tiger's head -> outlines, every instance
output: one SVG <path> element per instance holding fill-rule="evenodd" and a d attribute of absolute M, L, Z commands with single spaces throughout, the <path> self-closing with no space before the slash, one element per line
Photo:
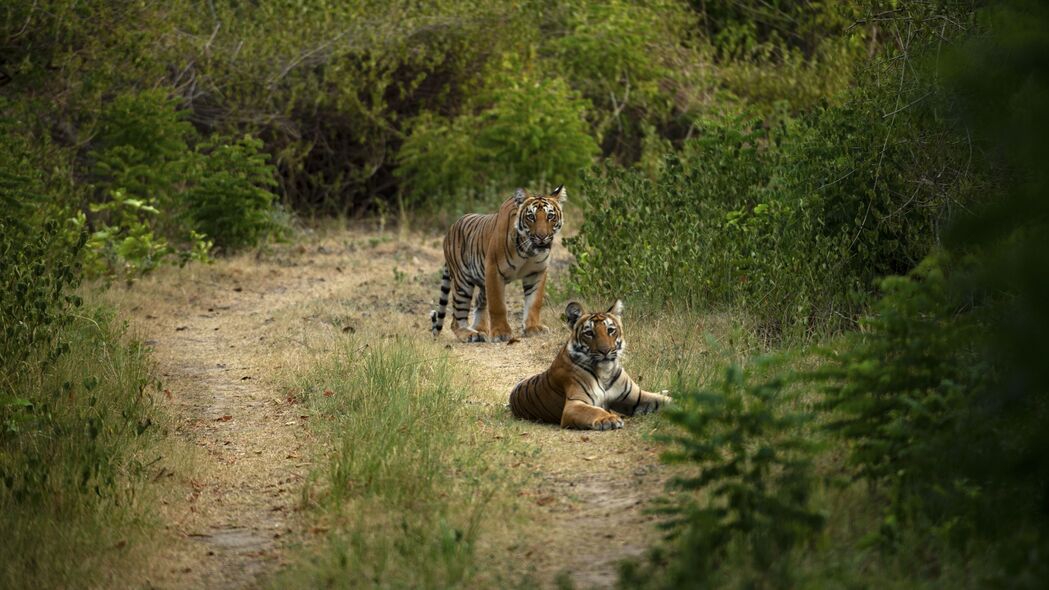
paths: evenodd
<path fill-rule="evenodd" d="M 576 362 L 586 365 L 597 365 L 603 363 L 608 366 L 617 364 L 624 351 L 625 347 L 621 316 L 623 309 L 623 301 L 617 300 L 607 311 L 585 314 L 581 305 L 576 302 L 570 302 L 565 309 L 565 318 L 568 326 L 572 333 L 568 345 L 568 352 Z"/>
<path fill-rule="evenodd" d="M 518 188 L 514 195 L 514 199 L 517 205 L 516 230 L 520 238 L 521 244 L 531 250 L 547 250 L 551 248 L 554 239 L 561 228 L 563 222 L 561 205 L 567 196 L 563 184 L 547 195 L 532 195 L 522 188 Z"/>

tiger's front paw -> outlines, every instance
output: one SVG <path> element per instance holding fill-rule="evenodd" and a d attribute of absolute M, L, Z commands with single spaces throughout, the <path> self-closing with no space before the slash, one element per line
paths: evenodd
<path fill-rule="evenodd" d="M 649 394 L 639 405 L 634 415 L 642 415 L 652 413 L 672 403 L 672 399 L 667 394 L 668 390 L 662 390 L 660 394 Z"/>
<path fill-rule="evenodd" d="M 547 326 L 539 324 L 541 325 L 526 327 L 524 331 L 524 336 L 528 337 L 540 335 L 549 331 L 550 330 Z"/>
<path fill-rule="evenodd" d="M 591 425 L 591 429 L 603 431 L 608 430 L 621 429 L 624 425 L 622 418 L 614 414 L 608 413 L 608 414 L 599 418 L 595 419 Z"/>
<path fill-rule="evenodd" d="M 505 342 L 511 339 L 512 335 L 512 332 L 508 325 L 504 327 L 493 327 L 490 332 L 489 341 L 494 342 Z"/>

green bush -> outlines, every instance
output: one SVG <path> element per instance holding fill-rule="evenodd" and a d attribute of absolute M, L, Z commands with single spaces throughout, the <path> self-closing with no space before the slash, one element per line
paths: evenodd
<path fill-rule="evenodd" d="M 950 519 L 960 513 L 971 512 L 975 503 L 984 501 L 986 482 L 965 471 L 983 460 L 991 449 L 1011 446 L 1008 435 L 984 421 L 987 416 L 973 413 L 972 407 L 988 397 L 995 369 L 986 361 L 975 342 L 985 327 L 980 314 L 971 312 L 958 316 L 958 303 L 944 272 L 944 256 L 933 256 L 906 277 L 890 277 L 882 282 L 883 296 L 878 302 L 872 316 L 863 322 L 863 334 L 851 338 L 848 345 L 818 376 L 830 382 L 826 390 L 827 404 L 835 418 L 828 426 L 849 442 L 852 465 L 856 475 L 883 486 L 890 503 L 890 513 L 882 532 L 890 542 L 900 535 L 894 527 L 915 524 L 915 520 L 964 524 Z M 965 539 L 978 531 L 966 529 L 949 532 Z M 1008 501 L 1014 508 L 1019 497 Z M 1005 498 L 994 498 L 994 506 Z"/>
<path fill-rule="evenodd" d="M 638 163 L 649 166 L 670 147 L 659 140 L 680 141 L 689 131 L 690 123 L 707 109 L 716 82 L 709 69 L 709 58 L 695 39 L 698 22 L 696 15 L 685 2 L 657 0 L 647 2 L 563 3 L 556 28 L 564 28 L 564 34 L 554 35 L 541 46 L 541 54 L 548 57 L 550 69 L 566 79 L 594 106 L 585 113 L 604 155 L 623 165 Z"/>
<path fill-rule="evenodd" d="M 879 46 L 879 30 L 855 25 L 870 13 L 879 11 L 878 2 L 769 2 L 762 0 L 743 0 L 736 2 L 703 2 L 699 8 L 701 25 L 709 37 L 719 68 L 718 79 L 728 92 L 766 115 L 785 109 L 795 113 L 838 101 L 847 90 L 857 65 L 862 67 L 866 53 Z"/>
<path fill-rule="evenodd" d="M 188 211 L 194 230 L 212 239 L 217 247 L 229 251 L 252 246 L 269 237 L 280 233 L 285 229 L 276 215 L 275 197 L 268 188 L 276 185 L 273 168 L 268 161 L 268 155 L 260 152 L 263 142 L 248 135 L 232 143 L 216 136 L 198 146 L 197 151 L 201 156 L 197 183 L 186 191 L 182 198 Z"/>
<path fill-rule="evenodd" d="M 60 192 L 67 187 L 62 180 L 64 171 L 63 163 L 48 144 L 37 145 L 4 124 L 0 130 L 0 360 L 0 396 L 7 395 L 5 391 L 20 374 L 34 369 L 29 360 L 42 355 L 51 362 L 69 348 L 58 336 L 71 319 L 71 313 L 79 304 L 79 298 L 70 292 L 80 281 L 80 255 L 84 245 L 84 235 L 71 229 L 63 222 L 69 210 L 63 207 Z M 45 164 L 55 166 L 46 172 Z"/>
<path fill-rule="evenodd" d="M 811 431 L 805 427 L 809 415 L 789 411 L 791 400 L 786 394 L 785 384 L 780 379 L 749 385 L 738 368 L 731 367 L 724 378 L 711 389 L 693 390 L 675 398 L 675 406 L 668 410 L 667 419 L 679 428 L 666 439 L 671 445 L 663 460 L 684 466 L 688 475 L 674 477 L 668 485 L 683 492 L 665 502 L 661 511 L 671 517 L 662 525 L 671 530 L 673 542 L 654 555 L 655 568 L 626 566 L 621 583 L 628 587 L 671 588 L 721 588 L 731 579 L 742 587 L 792 587 L 790 565 L 791 551 L 814 539 L 825 519 L 811 504 L 817 481 L 811 461 L 814 447 L 809 439 Z M 657 566 L 668 559 L 671 564 L 665 569 Z"/>
<path fill-rule="evenodd" d="M 1049 46 L 1049 13 L 1042 4 L 1014 2 L 985 9 L 974 38 L 947 51 L 942 73 L 955 97 L 976 153 L 984 153 L 995 166 L 994 196 L 959 217 L 947 235 L 946 250 L 930 257 L 906 277 L 890 277 L 864 333 L 850 337 L 848 347 L 817 375 L 826 381 L 829 406 L 835 411 L 834 429 L 850 444 L 854 473 L 874 484 L 887 516 L 875 534 L 885 545 L 907 552 L 913 543 L 941 540 L 954 554 L 984 562 L 983 583 L 1037 588 L 1045 578 L 1049 541 L 1045 502 L 1049 473 L 1045 463 L 1048 377 L 1044 332 L 1049 323 L 1049 268 L 1045 261 L 1047 219 L 1046 125 L 1037 115 L 1049 105 L 1046 64 L 1029 59 Z"/>
<path fill-rule="evenodd" d="M 525 80 L 500 86 L 483 97 L 491 101 L 491 106 L 476 114 L 467 114 L 447 123 L 428 115 L 422 116 L 401 148 L 397 175 L 403 179 L 411 195 L 410 203 L 418 205 L 430 200 L 432 205 L 439 205 L 460 193 L 476 194 L 487 189 L 520 186 L 542 187 L 569 181 L 590 165 L 598 151 L 584 118 L 588 103 L 578 97 L 562 79 L 555 78 L 538 81 Z"/>
<path fill-rule="evenodd" d="M 212 244 L 228 251 L 251 246 L 281 230 L 275 216 L 274 195 L 267 189 L 276 183 L 274 170 L 260 150 L 262 142 L 249 136 L 230 143 L 217 136 L 201 141 L 169 89 L 160 88 L 117 96 L 101 113 L 97 143 L 87 156 L 94 162 L 95 202 L 89 204 L 90 216 L 84 221 L 94 230 L 88 245 L 87 268 L 91 274 L 119 275 L 131 280 L 167 261 L 182 264 L 191 259 L 205 261 Z"/>
<path fill-rule="evenodd" d="M 927 94 L 936 89 L 913 84 L 901 98 L 871 81 L 871 87 L 859 87 L 843 105 L 829 108 L 803 118 L 774 124 L 741 116 L 708 122 L 678 156 L 669 157 L 655 180 L 640 170 L 605 169 L 592 174 L 583 187 L 586 216 L 580 235 L 567 243 L 576 258 L 571 281 L 581 293 L 624 292 L 661 304 L 673 299 L 706 309 L 731 306 L 749 310 L 770 336 L 809 337 L 852 326 L 871 298 L 877 277 L 905 272 L 925 256 L 959 204 L 972 204 L 984 197 L 978 188 L 988 181 L 980 165 L 970 163 L 967 145 L 945 122 L 943 100 L 927 96 L 922 103 L 888 117 L 884 116 L 920 92 Z"/>

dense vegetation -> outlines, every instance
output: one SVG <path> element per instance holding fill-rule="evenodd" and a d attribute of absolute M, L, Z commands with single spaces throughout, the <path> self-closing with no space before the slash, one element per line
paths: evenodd
<path fill-rule="evenodd" d="M 574 246 L 579 258 L 574 284 L 586 292 L 627 284 L 649 301 L 745 309 L 772 342 L 819 345 L 778 349 L 779 367 L 730 368 L 723 384 L 689 382 L 671 420 L 682 428 L 669 439 L 668 460 L 691 464 L 695 474 L 673 482 L 688 493 L 665 505 L 674 539 L 647 563 L 624 569 L 625 583 L 650 587 L 789 587 L 828 584 L 1040 587 L 1047 574 L 1045 433 L 1047 375 L 1044 337 L 1049 270 L 1038 255 L 1046 240 L 1045 124 L 1035 114 L 1048 105 L 1046 67 L 1034 55 L 1046 55 L 1049 12 L 1039 4 L 1017 2 L 978 9 L 966 4 L 913 4 L 882 17 L 881 25 L 908 43 L 883 47 L 870 67 L 879 75 L 860 74 L 840 104 L 810 112 L 783 126 L 728 124 L 676 159 L 655 180 L 633 171 L 606 170 L 591 180 L 590 213 Z M 604 202 L 628 210 L 626 217 L 606 214 Z M 832 335 L 856 322 L 860 330 Z"/>
<path fill-rule="evenodd" d="M 577 259 L 566 289 L 590 297 L 626 296 L 657 311 L 734 313 L 781 362 L 728 370 L 720 382 L 680 369 L 669 457 L 698 471 L 675 482 L 682 491 L 664 506 L 674 537 L 649 560 L 624 569 L 624 582 L 669 587 L 855 584 L 1035 586 L 1048 575 L 1046 417 L 1048 307 L 1046 123 L 1049 13 L 1038 2 L 1018 0 L 987 6 L 968 1 L 851 2 L 547 2 L 488 0 L 405 3 L 328 1 L 168 3 L 50 0 L 0 7 L 0 422 L 0 507 L 13 540 L 65 520 L 88 530 L 99 507 L 120 505 L 131 520 L 141 467 L 135 449 L 154 433 L 145 360 L 103 311 L 83 307 L 76 288 L 84 276 L 131 281 L 161 264 L 181 264 L 257 245 L 286 232 L 289 215 L 427 212 L 442 220 L 492 203 L 516 184 L 539 188 L 580 179 L 581 227 L 569 247 Z M 431 546 L 439 570 L 415 572 L 445 583 L 470 578 L 469 530 L 442 522 L 443 540 Z M 387 555 L 390 538 L 336 538 L 327 558 L 343 564 L 348 554 Z M 2 563 L 4 579 L 66 580 L 29 560 Z M 333 467 L 383 478 L 364 455 L 344 455 Z M 395 504 L 403 500 L 378 483 L 373 496 Z M 338 416 L 341 395 L 316 409 Z M 100 359 L 92 352 L 101 342 L 117 353 Z M 381 359 L 371 358 L 375 379 L 386 379 Z M 471 522 L 442 504 L 432 512 Z M 412 522 L 406 535 L 436 523 Z"/>

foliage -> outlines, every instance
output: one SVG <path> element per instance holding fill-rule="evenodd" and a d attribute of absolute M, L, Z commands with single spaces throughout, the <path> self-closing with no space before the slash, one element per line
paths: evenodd
<path fill-rule="evenodd" d="M 94 163 L 95 202 L 89 204 L 90 217 L 85 221 L 95 229 L 88 244 L 87 269 L 93 274 L 116 274 L 131 280 L 167 261 L 182 264 L 192 259 L 206 261 L 212 243 L 227 251 L 252 246 L 280 229 L 274 218 L 273 194 L 265 188 L 275 184 L 274 171 L 263 154 L 258 154 L 262 142 L 247 136 L 233 143 L 216 136 L 206 141 L 198 141 L 195 129 L 185 120 L 186 114 L 165 88 L 119 95 L 109 104 L 100 117 L 99 136 L 88 156 Z"/>
<path fill-rule="evenodd" d="M 56 168 L 49 174 L 43 170 L 43 162 L 54 162 L 47 146 L 33 147 L 25 137 L 8 128 L 0 131 L 0 331 L 0 395 L 9 395 L 4 392 L 19 375 L 36 369 L 29 361 L 42 356 L 50 363 L 69 349 L 59 336 L 71 319 L 71 311 L 79 305 L 80 299 L 69 291 L 79 283 L 79 255 L 85 239 L 79 232 L 70 233 L 62 222 L 65 211 L 59 205 L 59 198 L 49 191 L 62 191 L 61 168 Z"/>
<path fill-rule="evenodd" d="M 877 23 L 869 28 L 854 26 L 867 14 L 893 10 L 889 3 L 816 1 L 796 2 L 745 0 L 731 2 L 717 1 L 699 3 L 701 26 L 715 49 L 720 68 L 718 77 L 728 92 L 767 114 L 786 109 L 795 112 L 834 102 L 846 91 L 852 79 L 854 64 L 863 64 L 864 53 L 877 49 L 880 35 L 886 34 Z"/>
<path fill-rule="evenodd" d="M 0 521 L 7 546 L 19 548 L 0 555 L 0 585 L 7 587 L 39 586 L 44 587 L 105 585 L 121 579 L 136 568 L 120 562 L 143 543 L 150 519 L 145 489 L 153 476 L 147 463 L 159 459 L 144 452 L 156 442 L 158 420 L 148 391 L 152 384 L 146 350 L 136 343 L 123 343 L 123 334 L 108 311 L 85 306 L 53 332 L 64 344 L 65 353 L 56 357 L 41 349 L 28 356 L 17 375 L 5 382 L 0 399 Z"/>
<path fill-rule="evenodd" d="M 971 311 L 959 315 L 958 303 L 944 272 L 945 261 L 942 255 L 930 257 L 907 277 L 889 277 L 881 283 L 885 294 L 878 302 L 872 316 L 863 323 L 864 335 L 851 339 L 848 346 L 818 377 L 829 382 L 826 402 L 837 418 L 829 426 L 851 443 L 850 457 L 857 476 L 886 485 L 892 511 L 881 532 L 891 540 L 899 534 L 893 527 L 912 523 L 923 514 L 939 522 L 946 515 L 967 511 L 975 501 L 986 502 L 984 487 L 989 483 L 965 470 L 985 461 L 995 446 L 1011 446 L 1009 434 L 986 422 L 985 413 L 974 414 L 972 407 L 988 397 L 995 372 L 975 344 L 984 327 L 981 315 Z M 951 531 L 970 536 L 975 530 Z M 957 438 L 964 432 L 964 445 Z"/>
<path fill-rule="evenodd" d="M 624 292 L 661 304 L 672 298 L 702 308 L 737 306 L 750 310 L 770 337 L 810 338 L 829 331 L 851 327 L 868 302 L 878 277 L 909 270 L 939 241 L 938 229 L 947 224 L 956 208 L 980 201 L 982 184 L 989 182 L 981 165 L 972 163 L 968 143 L 949 126 L 947 101 L 936 85 L 907 73 L 909 65 L 892 66 L 897 82 L 887 83 L 885 76 L 871 76 L 849 93 L 841 105 L 828 107 L 797 119 L 759 119 L 745 115 L 712 120 L 698 127 L 697 137 L 686 144 L 681 154 L 669 157 L 655 179 L 640 170 L 597 170 L 584 186 L 586 218 L 579 236 L 567 243 L 578 261 L 571 276 L 574 287 L 583 293 Z"/>
<path fill-rule="evenodd" d="M 268 154 L 260 153 L 262 141 L 247 135 L 233 143 L 215 136 L 197 146 L 197 153 L 203 156 L 198 160 L 201 167 L 198 183 L 187 190 L 183 197 L 195 231 L 213 239 L 217 247 L 230 251 L 255 245 L 266 238 L 284 231 L 274 206 L 274 196 L 267 187 L 275 186 L 274 170 L 268 161 Z"/>
<path fill-rule="evenodd" d="M 667 412 L 667 419 L 679 428 L 667 438 L 671 445 L 663 460 L 687 466 L 689 475 L 674 477 L 669 485 L 686 493 L 667 501 L 661 511 L 672 516 L 665 524 L 677 538 L 669 547 L 670 556 L 656 554 L 656 562 L 669 558 L 672 565 L 658 576 L 649 571 L 627 567 L 622 582 L 629 587 L 719 587 L 727 576 L 738 577 L 754 576 L 744 586 L 792 587 L 788 559 L 792 550 L 812 539 L 822 526 L 824 517 L 813 508 L 811 500 L 816 481 L 810 457 L 812 450 L 805 427 L 806 414 L 788 411 L 789 400 L 782 380 L 748 385 L 739 369 L 733 366 L 713 389 L 694 390 L 676 398 L 676 405 Z M 739 567 L 740 572 L 724 572 Z"/>
<path fill-rule="evenodd" d="M 465 192 L 504 192 L 516 184 L 536 186 L 573 173 L 597 154 L 623 165 L 655 170 L 662 155 L 681 146 L 707 116 L 751 105 L 756 113 L 795 113 L 839 96 L 865 51 L 877 47 L 882 38 L 848 26 L 866 3 L 696 3 L 673 0 L 615 2 L 479 0 L 397 4 L 322 0 L 267 4 L 251 11 L 230 0 L 209 1 L 206 11 L 190 1 L 148 4 L 48 0 L 14 5 L 0 13 L 0 45 L 13 48 L 2 66 L 5 92 L 34 104 L 44 128 L 58 130 L 64 145 L 82 151 L 98 130 L 101 105 L 123 95 L 164 88 L 188 111 L 188 118 L 203 135 L 261 138 L 277 170 L 278 192 L 287 206 L 349 214 L 387 206 L 406 196 L 438 202 Z M 555 144 L 535 144 L 536 135 Z"/>
<path fill-rule="evenodd" d="M 1049 15 L 1044 6 L 1017 2 L 983 11 L 985 30 L 951 51 L 944 70 L 978 150 L 985 150 L 996 164 L 998 197 L 963 215 L 948 234 L 948 252 L 931 257 L 906 278 L 885 279 L 885 293 L 868 325 L 869 334 L 853 337 L 850 348 L 821 376 L 830 380 L 830 403 L 839 413 L 838 429 L 854 446 L 851 455 L 859 475 L 888 487 L 887 519 L 878 535 L 895 546 L 903 530 L 919 536 L 942 537 L 961 553 L 993 547 L 989 577 L 999 583 L 1035 587 L 1046 574 L 1045 557 L 1049 544 L 1044 506 L 1049 474 L 1044 465 L 1047 374 L 1045 367 L 1046 294 L 1049 277 L 1043 254 L 1046 243 L 1045 129 L 1035 115 L 1049 104 L 1044 64 L 1029 59 L 1047 46 L 1046 25 Z M 971 71 L 972 64 L 994 64 L 990 78 Z"/>
<path fill-rule="evenodd" d="M 624 166 L 653 159 L 668 147 L 662 146 L 649 154 L 657 138 L 678 141 L 687 133 L 690 125 L 708 107 L 715 80 L 703 69 L 708 59 L 697 43 L 692 43 L 697 24 L 697 15 L 685 3 L 658 0 L 647 2 L 564 3 L 557 26 L 564 28 L 564 34 L 552 36 L 540 49 L 553 62 L 551 68 L 565 78 L 594 105 L 587 112 L 595 138 L 601 144 L 603 153 Z"/>
<path fill-rule="evenodd" d="M 1045 468 L 1046 320 L 1046 215 L 1045 125 L 1036 115 L 1049 103 L 1044 64 L 1031 57 L 1045 52 L 1048 15 L 1044 6 L 1017 1 L 972 13 L 972 5 L 914 3 L 878 21 L 885 30 L 906 31 L 909 44 L 886 49 L 887 63 L 913 60 L 913 69 L 902 71 L 877 64 L 871 69 L 896 81 L 888 89 L 872 82 L 856 87 L 845 102 L 755 144 L 773 164 L 767 183 L 750 192 L 752 199 L 726 218 L 726 225 L 761 236 L 773 261 L 784 248 L 810 262 L 814 252 L 804 244 L 824 244 L 848 256 L 814 257 L 829 283 L 857 279 L 860 264 L 879 275 L 895 275 L 880 281 L 877 301 L 856 331 L 830 341 L 821 368 L 793 371 L 813 386 L 822 402 L 811 417 L 825 424 L 832 448 L 845 450 L 843 466 L 836 453 L 800 449 L 800 458 L 852 476 L 857 484 L 820 490 L 819 503 L 833 507 L 826 533 L 833 540 L 803 555 L 789 555 L 782 565 L 800 585 L 850 584 L 849 568 L 865 568 L 862 584 L 1039 587 L 1045 579 L 1049 524 L 1044 511 L 1049 470 Z M 728 558 L 722 567 L 743 566 L 730 576 L 674 578 L 698 560 L 670 544 L 663 576 L 672 581 L 754 586 L 768 583 L 761 567 Z M 791 284 L 791 269 L 755 262 L 745 269 L 770 284 Z M 974 26 L 961 41 L 950 36 L 922 40 L 923 24 Z M 730 169 L 741 175 L 754 168 L 748 159 L 735 157 Z M 777 160 L 789 155 L 796 177 L 792 178 Z M 731 250 L 739 239 L 719 233 L 720 243 Z M 759 480 L 770 485 L 776 477 L 764 473 Z M 705 411 L 692 411 L 701 422 Z M 671 165 L 667 174 L 682 174 Z"/>
<path fill-rule="evenodd" d="M 554 79 L 508 84 L 489 93 L 490 107 L 477 114 L 468 114 L 446 124 L 425 114 L 402 146 L 397 175 L 404 179 L 413 196 L 412 203 L 418 204 L 430 199 L 443 203 L 458 190 L 477 191 L 486 187 L 529 186 L 544 187 L 570 180 L 589 164 L 598 151 L 583 120 L 588 104 L 576 95 L 562 79 Z"/>

